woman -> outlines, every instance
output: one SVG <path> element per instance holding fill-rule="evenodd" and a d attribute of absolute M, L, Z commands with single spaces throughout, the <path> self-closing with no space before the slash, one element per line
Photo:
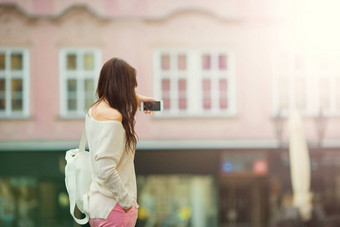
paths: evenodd
<path fill-rule="evenodd" d="M 86 117 L 85 127 L 89 149 L 91 153 L 91 164 L 93 180 L 90 191 L 89 198 L 89 210 L 90 218 L 89 222 L 92 227 L 113 226 L 122 226 L 131 227 L 135 225 L 137 219 L 138 211 L 136 181 L 134 166 L 134 154 L 137 140 L 134 128 L 135 124 L 135 115 L 141 101 L 148 101 L 153 99 L 137 95 L 134 90 L 137 87 L 136 70 L 123 60 L 116 58 L 112 58 L 105 63 L 101 70 L 97 90 L 98 101 L 91 106 Z"/>

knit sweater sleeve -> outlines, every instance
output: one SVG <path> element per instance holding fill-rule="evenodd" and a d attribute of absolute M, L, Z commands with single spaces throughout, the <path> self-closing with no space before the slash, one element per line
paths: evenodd
<path fill-rule="evenodd" d="M 93 156 L 94 165 L 95 169 L 94 171 L 95 179 L 97 183 L 103 190 L 105 195 L 114 198 L 125 210 L 131 207 L 133 203 L 133 199 L 129 193 L 127 189 L 123 184 L 117 168 L 121 159 L 123 155 L 127 155 L 125 149 L 125 131 L 120 122 L 115 122 L 118 124 L 102 124 L 101 127 L 96 128 L 96 131 L 93 135 L 96 149 Z"/>

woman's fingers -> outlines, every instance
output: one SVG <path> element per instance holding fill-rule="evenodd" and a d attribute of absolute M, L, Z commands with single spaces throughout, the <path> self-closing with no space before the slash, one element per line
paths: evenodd
<path fill-rule="evenodd" d="M 144 113 L 147 114 L 153 114 L 153 111 L 147 110 L 145 110 Z"/>

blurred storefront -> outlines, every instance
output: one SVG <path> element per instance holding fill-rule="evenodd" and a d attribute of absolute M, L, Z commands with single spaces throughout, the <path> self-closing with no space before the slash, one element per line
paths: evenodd
<path fill-rule="evenodd" d="M 135 161 L 137 174 L 139 213 L 138 226 L 253 226 L 272 226 L 280 220 L 285 209 L 290 204 L 286 201 L 292 194 L 290 176 L 288 151 L 275 149 L 259 149 L 251 150 L 247 149 L 175 150 L 148 150 L 142 149 L 136 151 Z M 1 226 L 75 226 L 69 213 L 69 204 L 64 182 L 64 151 L 42 152 L 8 152 L 0 151 L 1 197 L 0 202 Z M 312 170 L 311 189 L 314 196 L 314 203 L 322 207 L 326 218 L 336 220 L 340 209 L 340 178 L 339 151 L 335 149 L 311 149 L 311 164 Z"/>
<path fill-rule="evenodd" d="M 56 151 L 50 152 L 39 151 L 35 152 L 29 151 L 0 151 L 0 195 L 0 226 L 25 226 L 29 227 L 42 226 L 74 226 L 70 218 L 68 197 L 64 182 L 64 152 L 60 152 Z"/>
<path fill-rule="evenodd" d="M 135 162 L 137 175 L 139 212 L 138 226 L 228 226 L 232 224 L 238 226 L 264 226 L 268 218 L 268 199 L 265 195 L 268 188 L 267 163 L 261 151 L 258 156 L 254 152 L 244 151 L 239 152 L 211 149 L 213 150 L 186 150 L 137 150 Z M 1 223 L 5 226 L 75 226 L 70 217 L 68 198 L 64 183 L 64 151 L 42 152 L 1 152 L 0 154 L 1 204 Z"/>
<path fill-rule="evenodd" d="M 141 205 L 139 226 L 169 226 L 164 224 L 175 220 L 173 215 L 169 210 L 165 216 L 163 212 L 158 213 L 149 220 L 148 216 L 143 217 L 144 208 L 148 215 L 154 209 L 156 203 L 163 204 L 176 211 L 178 223 L 170 226 L 267 226 L 269 218 L 269 200 L 268 196 L 269 186 L 269 170 L 267 152 L 263 150 L 224 149 L 194 150 L 187 149 L 183 150 L 155 150 L 151 151 L 143 150 L 136 157 L 136 170 L 144 176 L 139 176 L 139 200 Z M 188 224 L 178 222 L 185 210 L 169 201 L 170 196 L 182 192 L 175 198 L 180 198 L 178 203 L 189 208 Z M 157 190 L 164 191 L 163 197 L 157 196 Z M 148 200 L 153 201 L 151 207 Z"/>
<path fill-rule="evenodd" d="M 167 204 L 167 208 L 176 210 L 178 221 L 175 226 L 180 226 L 180 217 L 184 207 L 188 206 L 192 212 L 188 212 L 190 218 L 189 225 L 183 226 L 234 226 L 238 227 L 247 226 L 255 227 L 276 226 L 284 219 L 285 213 L 292 205 L 292 192 L 289 161 L 288 149 L 267 148 L 265 149 L 241 149 L 179 150 L 173 151 L 140 150 L 136 157 L 136 169 L 140 174 L 138 178 L 140 211 L 140 219 L 137 226 L 161 226 L 171 219 L 175 224 L 174 217 L 170 211 L 163 211 L 158 213 L 149 220 L 149 214 L 154 209 L 160 209 Z M 313 211 L 311 222 L 320 226 L 324 223 L 332 223 L 335 227 L 339 219 L 338 215 L 340 207 L 339 185 L 340 170 L 338 162 L 340 157 L 338 149 L 311 149 L 311 191 L 313 195 L 313 205 L 318 211 Z M 181 201 L 176 202 L 182 205 L 173 205 L 168 201 L 174 194 L 176 198 L 181 198 L 186 195 Z M 197 204 L 190 200 L 196 196 L 205 198 Z M 197 191 L 190 190 L 194 184 Z M 164 191 L 160 197 L 159 191 Z M 196 212 L 201 214 L 195 216 Z M 205 223 L 201 225 L 196 223 Z"/>

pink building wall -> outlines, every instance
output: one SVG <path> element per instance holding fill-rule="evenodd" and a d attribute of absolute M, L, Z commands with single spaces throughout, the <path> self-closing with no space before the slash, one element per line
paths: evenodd
<path fill-rule="evenodd" d="M 137 69 L 139 86 L 137 92 L 153 97 L 153 51 L 158 48 L 222 48 L 234 52 L 236 60 L 236 97 L 237 113 L 235 117 L 225 118 L 159 118 L 155 116 L 147 116 L 138 112 L 136 129 L 141 141 L 154 140 L 257 140 L 276 141 L 275 128 L 273 120 L 271 55 L 277 50 L 291 48 L 285 32 L 286 20 L 291 8 L 290 1 L 271 1 L 267 0 L 255 1 L 247 0 L 181 1 L 135 0 L 131 1 L 115 0 L 90 1 L 80 0 L 71 1 L 65 0 L 20 0 L 0 0 L 0 7 L 13 3 L 16 7 L 2 11 L 4 16 L 0 17 L 0 47 L 28 47 L 30 58 L 30 118 L 21 120 L 12 120 L 0 119 L 0 141 L 77 141 L 84 126 L 83 119 L 70 120 L 62 119 L 59 115 L 59 69 L 58 56 L 60 48 L 69 47 L 101 47 L 103 62 L 114 56 L 118 56 L 126 60 Z M 327 121 L 326 139 L 335 140 L 339 138 L 339 118 L 332 118 Z M 315 122 L 310 117 L 305 122 L 305 131 L 310 141 L 317 141 Z M 284 131 L 287 138 L 287 126 Z"/>

